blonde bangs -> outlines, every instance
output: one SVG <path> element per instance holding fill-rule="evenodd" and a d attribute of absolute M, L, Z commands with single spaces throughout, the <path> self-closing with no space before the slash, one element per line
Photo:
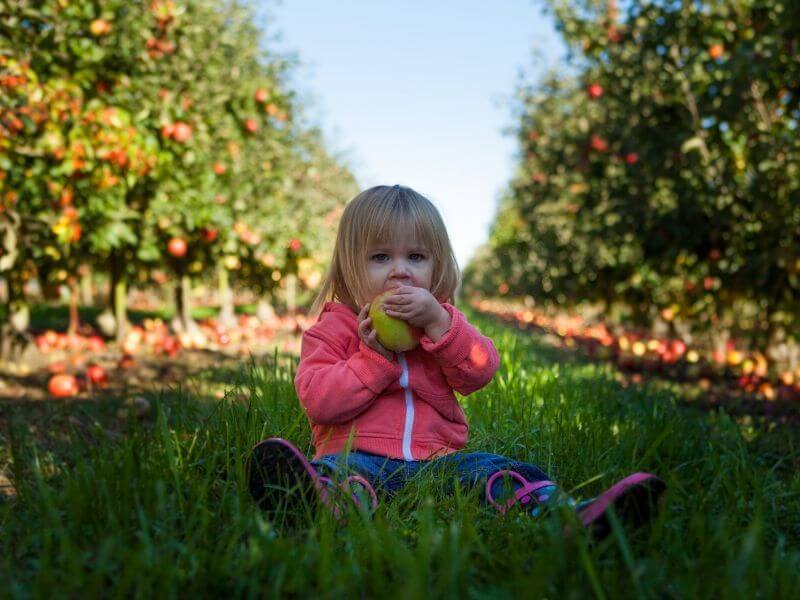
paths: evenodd
<path fill-rule="evenodd" d="M 427 248 L 434 262 L 430 292 L 440 301 L 453 303 L 460 283 L 460 272 L 442 219 L 437 209 L 427 198 L 406 186 L 375 186 L 360 193 L 346 206 L 341 218 L 331 265 L 320 292 L 312 308 L 312 314 L 321 309 L 325 300 L 330 299 L 344 303 L 357 313 L 362 305 L 369 302 L 366 267 L 369 249 L 384 244 L 412 244 Z"/>

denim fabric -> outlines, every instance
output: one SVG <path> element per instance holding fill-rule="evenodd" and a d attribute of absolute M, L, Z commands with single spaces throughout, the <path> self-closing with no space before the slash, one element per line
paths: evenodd
<path fill-rule="evenodd" d="M 432 470 L 436 478 L 441 480 L 448 489 L 456 478 L 462 487 L 469 489 L 477 485 L 485 485 L 486 480 L 495 472 L 506 469 L 515 471 L 531 482 L 540 481 L 549 479 L 545 472 L 535 465 L 517 461 L 495 454 L 479 452 L 457 452 L 434 459 L 422 461 L 406 461 L 359 451 L 353 451 L 348 454 L 334 454 L 324 456 L 312 463 L 319 472 L 332 478 L 342 478 L 352 474 L 361 475 L 369 481 L 377 493 L 383 492 L 391 496 L 401 489 L 413 476 L 428 470 Z M 508 490 L 504 491 L 504 478 L 500 477 L 493 483 L 492 494 L 496 500 L 508 496 Z M 486 502 L 485 494 L 479 494 L 482 502 Z M 516 483 L 512 483 L 514 490 L 520 486 Z"/>

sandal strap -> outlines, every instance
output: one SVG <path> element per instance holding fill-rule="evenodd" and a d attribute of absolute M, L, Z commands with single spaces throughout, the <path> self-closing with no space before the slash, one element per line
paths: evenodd
<path fill-rule="evenodd" d="M 518 502 L 523 505 L 527 504 L 532 500 L 542 503 L 547 501 L 550 495 L 546 494 L 534 495 L 537 490 L 551 486 L 556 486 L 555 482 L 544 480 L 545 481 L 530 482 L 517 472 L 512 470 L 500 470 L 495 473 L 487 480 L 486 487 L 486 498 L 501 514 L 505 514 L 512 506 Z M 520 483 L 521 485 L 508 500 L 501 504 L 495 501 L 491 491 L 493 485 L 497 479 L 504 476 L 508 476 Z"/>
<path fill-rule="evenodd" d="M 356 494 L 352 492 L 350 485 L 351 482 L 358 484 L 365 490 L 367 491 L 370 497 L 371 509 L 374 511 L 378 506 L 378 501 L 377 496 L 371 484 L 363 477 L 359 475 L 350 475 L 342 482 L 341 487 L 346 493 L 350 493 L 352 499 L 356 506 L 360 506 L 360 500 Z"/>
<path fill-rule="evenodd" d="M 328 476 L 320 476 L 316 477 L 315 482 L 321 498 L 323 502 L 339 522 L 344 523 L 345 518 L 344 514 L 345 512 L 343 504 L 346 498 L 350 498 L 356 506 L 360 506 L 360 500 L 357 494 L 352 491 L 351 484 L 354 483 L 359 485 L 369 494 L 371 507 L 371 511 L 377 510 L 378 505 L 378 501 L 376 493 L 370 483 L 364 477 L 357 475 L 350 475 L 338 484 Z"/>
<path fill-rule="evenodd" d="M 332 513 L 337 520 L 341 518 L 341 512 L 340 508 L 337 504 L 335 497 L 339 491 L 337 486 L 331 478 L 324 476 L 318 476 L 315 481 L 318 490 L 323 503 Z"/>

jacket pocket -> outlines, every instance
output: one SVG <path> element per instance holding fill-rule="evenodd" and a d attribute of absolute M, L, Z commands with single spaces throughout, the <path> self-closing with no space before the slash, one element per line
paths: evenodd
<path fill-rule="evenodd" d="M 466 419 L 462 408 L 452 393 L 443 394 L 434 392 L 424 388 L 420 387 L 413 389 L 415 396 L 430 406 L 445 419 L 451 422 L 459 424 L 466 424 Z"/>

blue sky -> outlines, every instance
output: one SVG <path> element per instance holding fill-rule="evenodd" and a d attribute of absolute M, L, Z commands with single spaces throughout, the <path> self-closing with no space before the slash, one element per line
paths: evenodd
<path fill-rule="evenodd" d="M 513 171 L 514 139 L 501 131 L 514 124 L 511 101 L 521 71 L 529 82 L 549 67 L 557 67 L 565 51 L 550 16 L 543 16 L 538 0 L 507 0 L 492 2 L 473 0 L 428 1 L 414 0 L 285 0 L 279 3 L 253 1 L 270 46 L 282 53 L 294 53 L 300 61 L 291 81 L 306 107 L 307 120 L 322 127 L 329 148 L 343 155 L 362 188 L 383 184 L 406 184 L 430 198 L 442 213 L 460 266 L 464 267 L 476 248 L 486 240 L 499 196 Z"/>

